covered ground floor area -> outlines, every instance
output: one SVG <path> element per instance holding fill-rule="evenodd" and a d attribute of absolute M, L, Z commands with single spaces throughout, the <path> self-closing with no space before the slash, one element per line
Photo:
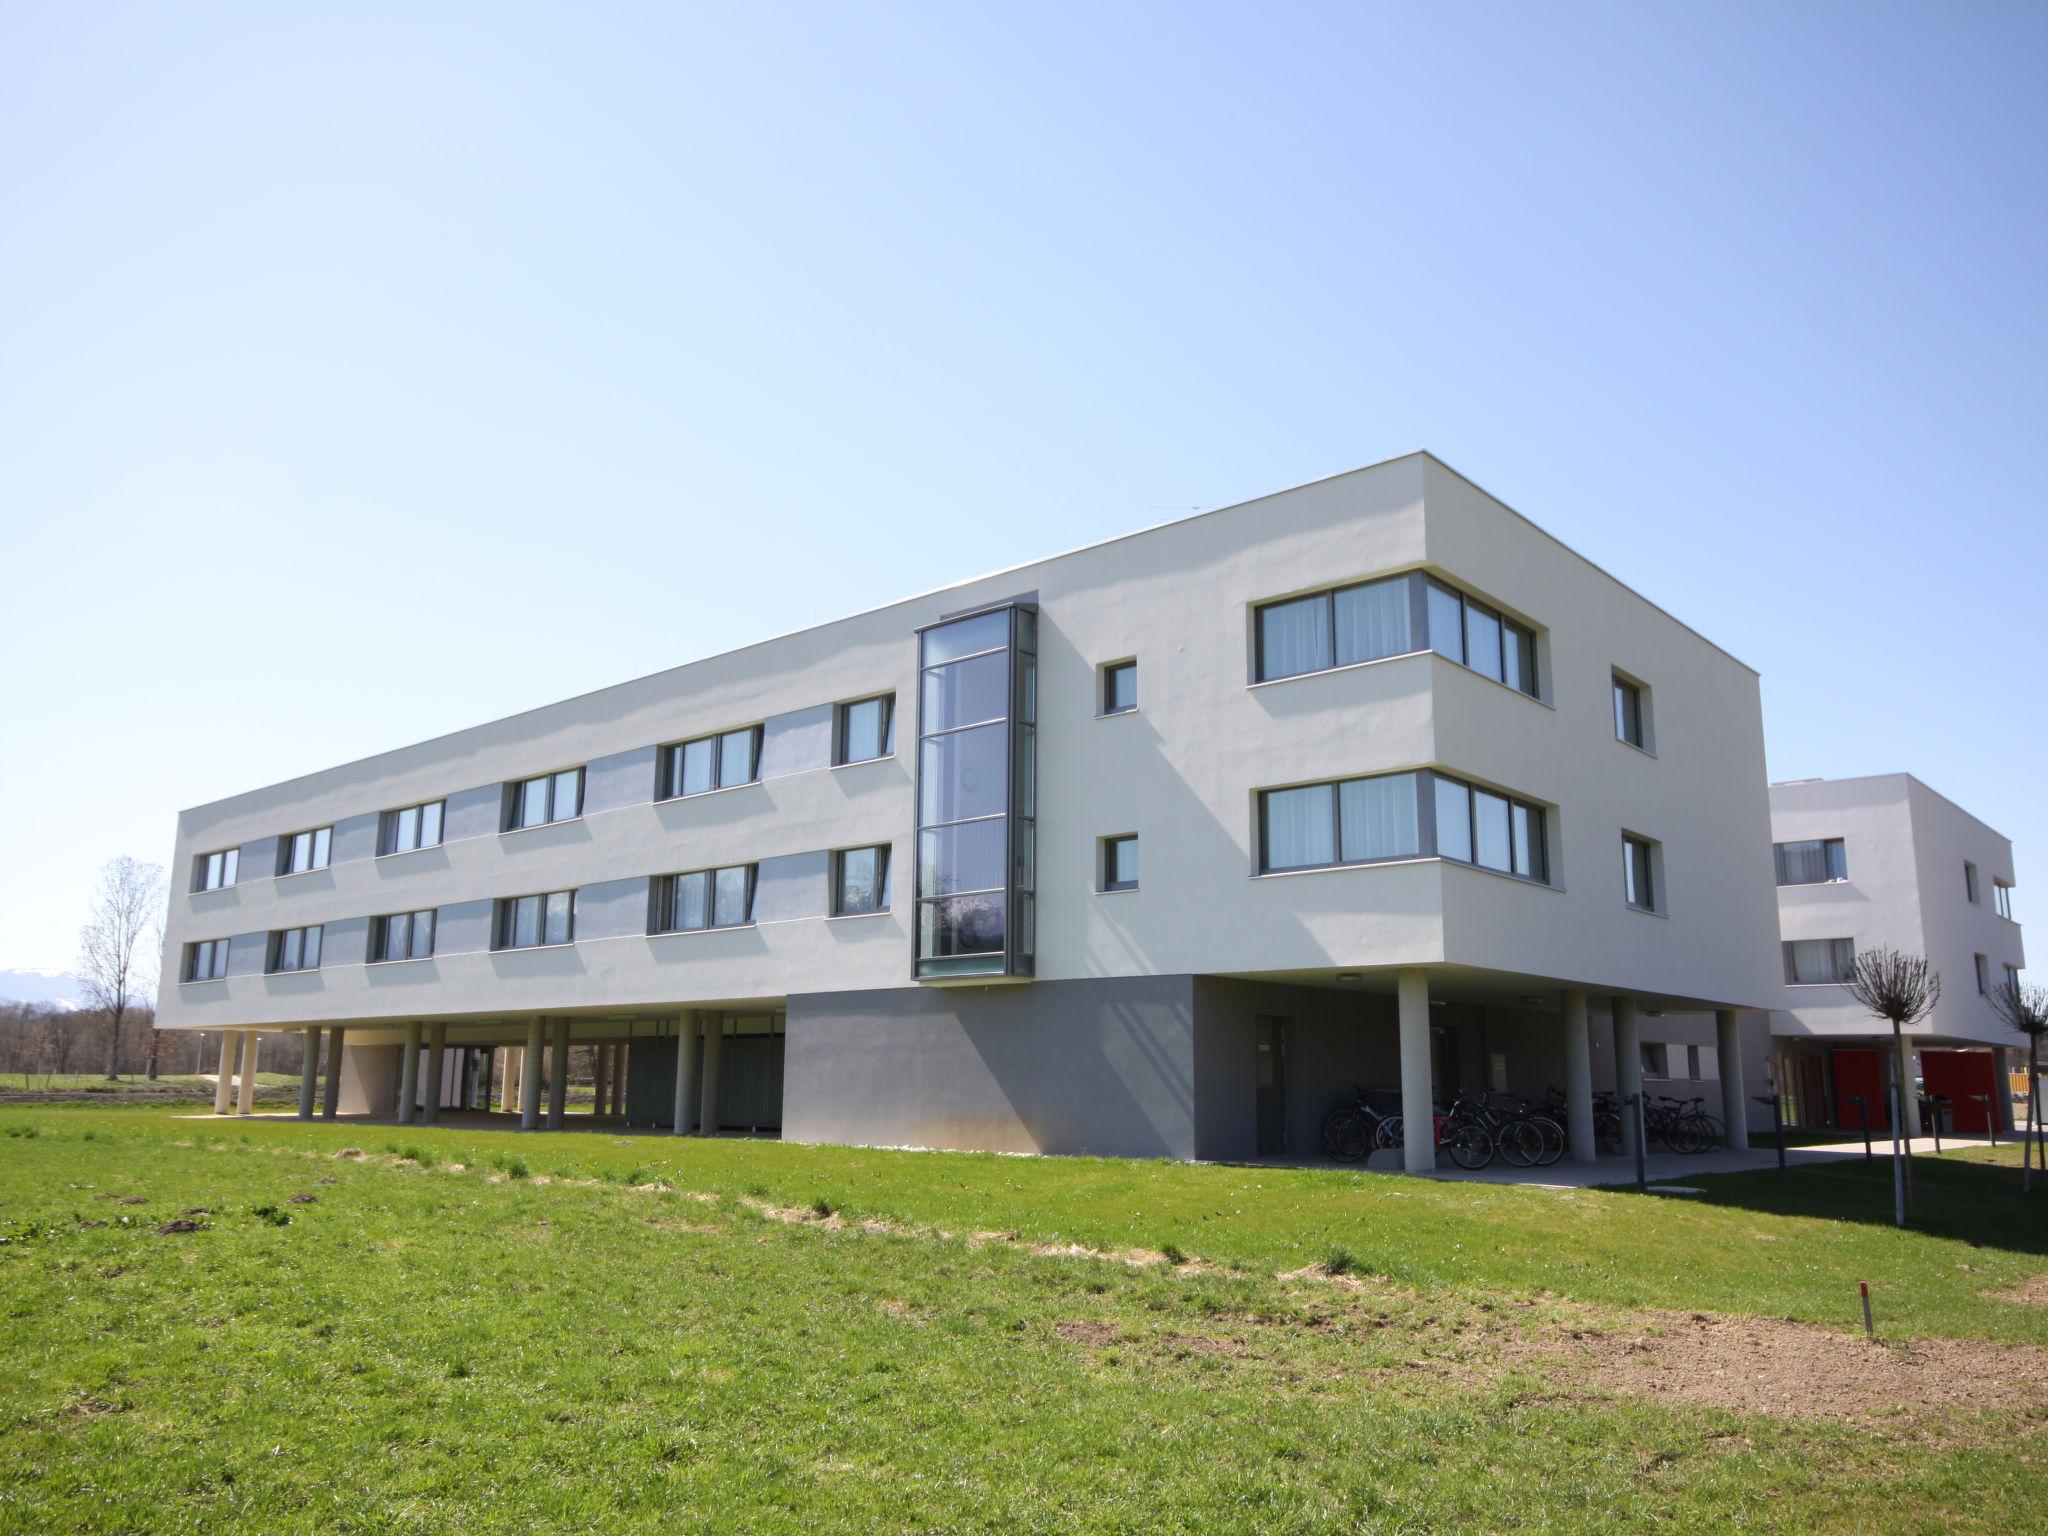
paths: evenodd
<path fill-rule="evenodd" d="M 1607 1113 L 1613 1099 L 1641 1093 L 1693 1100 L 1724 1123 L 1731 1151 L 1770 1115 L 1746 1097 L 1767 1080 L 1765 1016 L 1694 999 L 1652 997 L 1446 966 L 1281 975 L 1100 978 L 812 993 L 669 1009 L 299 1027 L 321 1072 L 304 1074 L 298 1114 L 427 1123 L 460 1115 L 547 1131 L 597 1125 L 681 1134 L 751 1132 L 816 1143 L 1235 1161 L 1316 1156 L 1328 1112 L 1359 1101 L 1401 1121 L 1397 1166 L 1421 1174 L 1437 1168 L 1441 1115 L 1460 1099 L 1483 1105 L 1522 1099 L 1555 1115 L 1577 1164 L 1633 1155 L 1632 1120 Z M 251 1112 L 256 1029 L 224 1034 L 217 1113 Z"/>
<path fill-rule="evenodd" d="M 1898 1084 L 1903 1083 L 1903 1111 L 1908 1135 L 2009 1136 L 2027 1117 L 2024 1050 L 1976 1041 L 1909 1035 L 1898 1045 L 1888 1035 L 1826 1036 L 1773 1034 L 1770 1070 L 1779 1087 L 1787 1127 L 1891 1135 Z"/>

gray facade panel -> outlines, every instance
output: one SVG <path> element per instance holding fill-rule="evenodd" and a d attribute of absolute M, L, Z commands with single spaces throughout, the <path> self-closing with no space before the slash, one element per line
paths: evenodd
<path fill-rule="evenodd" d="M 826 916 L 829 853 L 811 852 L 763 860 L 758 864 L 754 916 L 757 923 Z"/>
<path fill-rule="evenodd" d="M 1027 986 L 935 988 L 799 995 L 789 998 L 783 1132 L 792 1141 L 1184 1158 L 1197 1156 L 1194 978 L 1184 976 L 1043 982 Z"/>
<path fill-rule="evenodd" d="M 775 715 L 764 722 L 760 774 L 761 778 L 772 778 L 831 766 L 835 709 L 831 704 Z"/>
<path fill-rule="evenodd" d="M 365 917 L 352 917 L 326 923 L 323 929 L 321 947 L 321 962 L 323 967 L 359 964 L 367 962 L 369 919 Z"/>
<path fill-rule="evenodd" d="M 346 818 L 335 823 L 331 845 L 331 863 L 374 857 L 377 851 L 378 830 L 381 822 L 381 813 L 368 813 Z"/>
<path fill-rule="evenodd" d="M 612 938 L 647 934 L 649 881 L 645 876 L 584 886 L 578 891 L 576 901 L 575 935 L 578 940 Z"/>
<path fill-rule="evenodd" d="M 237 884 L 246 883 L 256 879 L 274 876 L 277 870 L 278 852 L 278 838 L 274 836 L 258 839 L 241 845 L 238 859 Z"/>
<path fill-rule="evenodd" d="M 268 932 L 233 935 L 230 941 L 228 972 L 230 976 L 261 974 L 266 968 L 268 949 Z"/>
<path fill-rule="evenodd" d="M 652 802 L 658 749 L 652 745 L 592 761 L 585 771 L 584 812 L 589 814 Z"/>
<path fill-rule="evenodd" d="M 447 797 L 444 821 L 444 840 L 492 835 L 499 831 L 504 800 L 502 785 L 493 784 L 455 792 Z"/>
<path fill-rule="evenodd" d="M 485 951 L 491 947 L 491 923 L 495 903 L 488 899 L 445 905 L 439 909 L 436 921 L 436 955 Z"/>

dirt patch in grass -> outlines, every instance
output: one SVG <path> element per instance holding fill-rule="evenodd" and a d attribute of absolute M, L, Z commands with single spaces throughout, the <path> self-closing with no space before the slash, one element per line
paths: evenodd
<path fill-rule="evenodd" d="M 1935 1339 L 1898 1346 L 1782 1320 L 1665 1312 L 1631 1313 L 1610 1328 L 1575 1328 L 1572 1337 L 1544 1336 L 1504 1346 L 1503 1361 L 1537 1369 L 1565 1367 L 1612 1391 L 1772 1417 L 1847 1420 L 1953 1410 L 2009 1409 L 2024 1404 L 2048 1409 L 2048 1351 L 1975 1340 Z"/>
<path fill-rule="evenodd" d="M 367 1154 L 361 1149 L 353 1146 L 340 1149 L 332 1155 L 336 1160 L 360 1160 L 365 1158 Z"/>
<path fill-rule="evenodd" d="M 1107 1322 L 1092 1320 L 1074 1320 L 1055 1323 L 1055 1332 L 1064 1340 L 1090 1346 L 1102 1346 L 1114 1342 L 1118 1333 L 1116 1326 Z"/>
<path fill-rule="evenodd" d="M 2048 1307 L 2048 1272 L 2042 1272 L 2010 1290 L 1986 1293 L 1993 1299 L 2027 1305 Z"/>
<path fill-rule="evenodd" d="M 163 1223 L 154 1229 L 157 1235 L 173 1235 L 197 1232 L 204 1229 L 204 1224 L 197 1220 L 181 1218 Z"/>

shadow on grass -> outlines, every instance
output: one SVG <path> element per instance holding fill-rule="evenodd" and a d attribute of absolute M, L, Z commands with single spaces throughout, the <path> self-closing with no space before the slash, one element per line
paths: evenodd
<path fill-rule="evenodd" d="M 2048 1255 L 2048 1180 L 2038 1179 L 2033 1195 L 2023 1196 L 2018 1168 L 1923 1156 L 1912 1159 L 1914 1190 L 1908 1225 L 1914 1231 L 1979 1247 L 2032 1255 Z M 1894 1218 L 1893 1172 L 1889 1157 L 1845 1159 L 1825 1164 L 1688 1178 L 1682 1182 L 1703 1192 L 1695 1195 L 1658 1197 L 1791 1216 L 1892 1226 Z"/>

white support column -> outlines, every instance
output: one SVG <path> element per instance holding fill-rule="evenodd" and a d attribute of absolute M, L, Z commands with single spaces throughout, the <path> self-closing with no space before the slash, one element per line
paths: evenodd
<path fill-rule="evenodd" d="M 600 1042 L 592 1047 L 593 1075 L 593 1117 L 602 1118 L 607 1112 L 609 1046 Z"/>
<path fill-rule="evenodd" d="M 1914 1042 L 1911 1036 L 1901 1032 L 1899 1038 L 1897 1067 L 1899 1087 L 1902 1103 L 1902 1133 L 1910 1138 L 1925 1134 L 1919 1109 L 1919 1097 L 1915 1087 L 1915 1074 L 1913 1068 Z"/>
<path fill-rule="evenodd" d="M 614 1114 L 623 1121 L 627 1114 L 627 1073 L 629 1041 L 615 1045 L 612 1072 Z"/>
<path fill-rule="evenodd" d="M 558 1018 L 554 1023 L 549 1079 L 547 1126 L 550 1130 L 558 1130 L 562 1128 L 565 1109 L 570 1045 L 570 1021 L 566 1018 Z"/>
<path fill-rule="evenodd" d="M 1404 1169 L 1411 1174 L 1427 1174 L 1435 1169 L 1434 1105 L 1432 1079 L 1428 976 L 1424 969 L 1404 969 L 1397 974 L 1397 998 Z"/>
<path fill-rule="evenodd" d="M 411 1124 L 415 1121 L 419 1061 L 422 1043 L 420 1021 L 409 1021 L 404 1028 L 398 1090 L 397 1119 L 399 1124 Z"/>
<path fill-rule="evenodd" d="M 715 1137 L 721 1123 L 720 1091 L 724 1020 L 722 1015 L 714 1013 L 706 1016 L 700 1086 L 700 1108 L 699 1115 L 701 1134 Z"/>
<path fill-rule="evenodd" d="M 260 1036 L 256 1031 L 244 1031 L 241 1037 L 242 1044 L 239 1075 L 237 1113 L 244 1116 L 252 1114 Z"/>
<path fill-rule="evenodd" d="M 313 1116 L 323 1031 L 317 1026 L 308 1028 L 305 1032 L 298 1114 L 298 1119 L 307 1120 Z"/>
<path fill-rule="evenodd" d="M 529 1023 L 526 1044 L 522 1057 L 520 1096 L 521 1129 L 530 1131 L 539 1128 L 540 1118 L 541 1059 L 544 1046 L 545 1021 L 536 1015 Z"/>
<path fill-rule="evenodd" d="M 698 1094 L 697 1071 L 698 1039 L 698 1016 L 694 1010 L 686 1010 L 680 1017 L 677 1034 L 677 1060 L 674 1090 L 673 1135 L 688 1135 L 694 1123 Z"/>
<path fill-rule="evenodd" d="M 322 1111 L 323 1118 L 334 1119 L 338 1112 L 341 1069 L 345 1031 L 336 1025 L 327 1029 L 325 1078 Z"/>
<path fill-rule="evenodd" d="M 1716 1010 L 1717 1054 L 1722 1094 L 1722 1117 L 1726 1133 L 1726 1145 L 1729 1150 L 1745 1150 L 1749 1148 L 1742 1048 L 1739 1012 L 1734 1009 Z"/>
<path fill-rule="evenodd" d="M 1620 1107 L 1622 1127 L 1621 1150 L 1624 1155 L 1634 1156 L 1636 1114 L 1625 1100 L 1641 1093 L 1641 1062 L 1636 997 L 1632 994 L 1614 994 L 1610 1002 L 1613 1025 L 1617 1095 L 1623 1102 Z"/>
<path fill-rule="evenodd" d="M 215 1114 L 224 1116 L 229 1114 L 233 1103 L 234 1079 L 239 1047 L 239 1035 L 225 1030 L 221 1035 L 221 1042 L 214 1110 Z"/>
<path fill-rule="evenodd" d="M 1564 1066 L 1569 1156 L 1579 1162 L 1597 1162 L 1597 1143 L 1594 1126 L 1591 1048 L 1587 994 L 1583 989 L 1574 988 L 1563 991 Z"/>
<path fill-rule="evenodd" d="M 447 1025 L 438 1021 L 429 1029 L 422 1112 L 422 1120 L 427 1123 L 437 1122 L 442 1094 Z"/>
<path fill-rule="evenodd" d="M 2024 1069 L 2024 1056 L 2015 1047 L 2000 1047 L 1992 1050 L 1994 1078 L 1991 1112 L 1997 1129 L 2002 1133 L 2017 1134 L 2019 1129 L 2011 1087 L 2011 1079 L 2014 1072 Z"/>

